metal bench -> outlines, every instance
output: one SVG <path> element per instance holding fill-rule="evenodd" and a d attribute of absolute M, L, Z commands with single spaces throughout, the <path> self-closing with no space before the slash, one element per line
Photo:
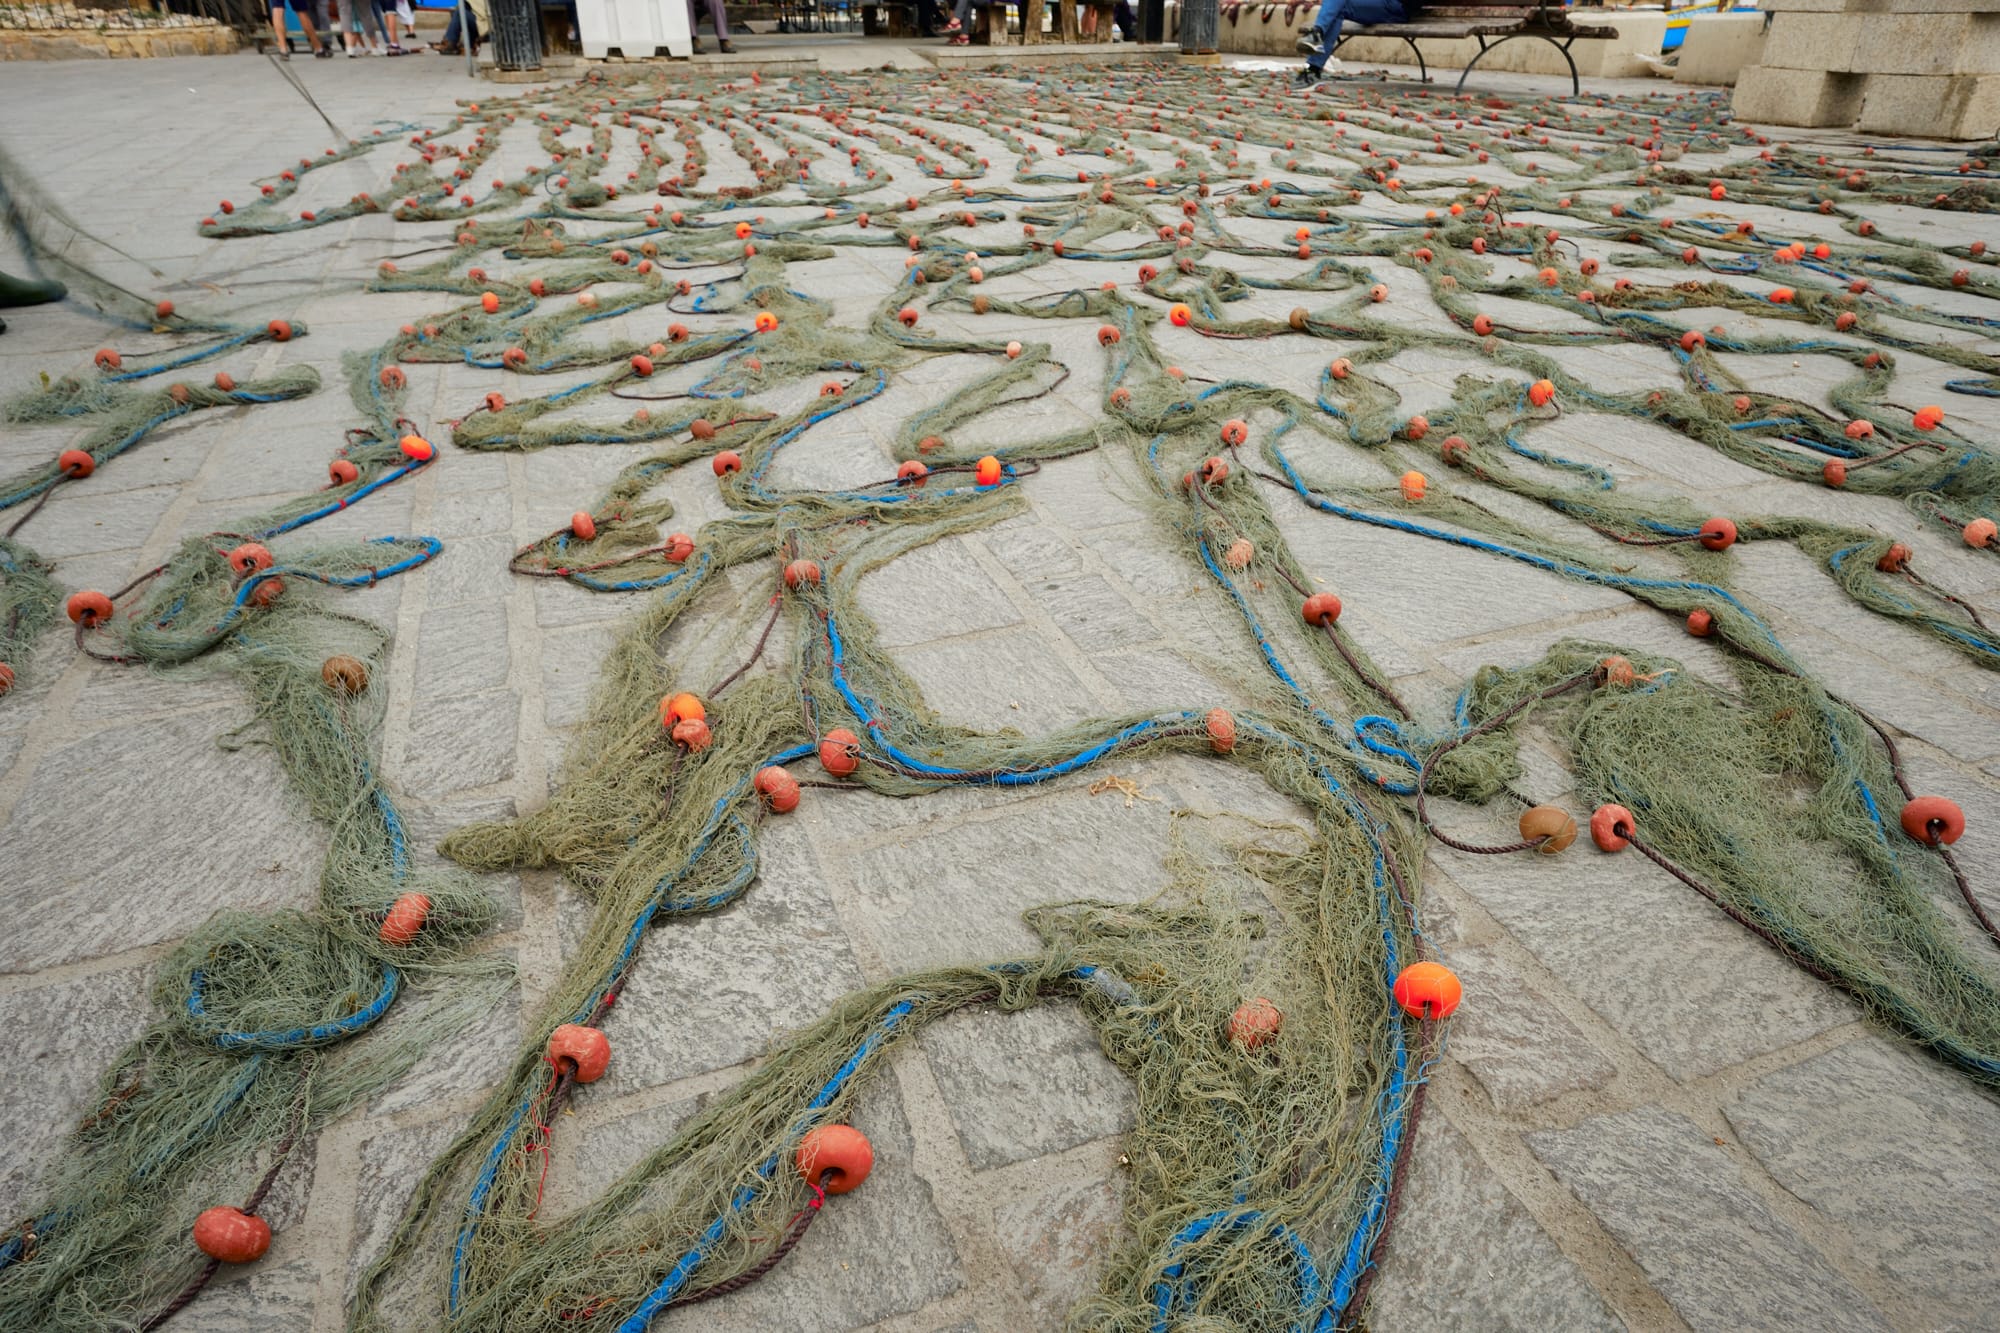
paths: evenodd
<path fill-rule="evenodd" d="M 1476 39 L 1480 50 L 1465 67 L 1453 92 L 1461 91 L 1470 72 L 1489 51 L 1518 38 L 1539 38 L 1548 42 L 1562 54 L 1571 74 L 1573 95 L 1580 95 L 1580 79 L 1569 49 L 1573 41 L 1616 38 L 1616 28 L 1573 25 L 1561 0 L 1491 0 L 1473 5 L 1426 5 L 1417 17 L 1402 23 L 1366 25 L 1345 24 L 1334 51 L 1355 37 L 1400 38 L 1415 54 L 1422 81 L 1431 81 L 1418 39 Z"/>

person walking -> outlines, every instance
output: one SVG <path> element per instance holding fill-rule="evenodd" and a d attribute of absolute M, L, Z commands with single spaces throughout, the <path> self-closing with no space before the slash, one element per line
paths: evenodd
<path fill-rule="evenodd" d="M 1307 56 L 1306 67 L 1294 77 L 1294 86 L 1310 87 L 1319 82 L 1332 51 L 1339 43 L 1342 24 L 1349 20 L 1362 24 L 1396 23 L 1404 21 L 1421 10 L 1422 6 L 1417 0 L 1322 0 L 1314 26 L 1299 35 L 1295 48 Z"/>
<path fill-rule="evenodd" d="M 736 49 L 732 41 L 725 10 L 725 0 L 706 0 L 706 5 L 717 40 L 718 49 L 723 53 L 734 54 Z M 690 34 L 693 54 L 704 54 L 704 49 L 699 37 L 699 17 L 695 0 L 687 0 Z"/>
<path fill-rule="evenodd" d="M 316 58 L 331 58 L 332 52 L 320 41 L 311 16 L 307 8 L 311 0 L 301 0 L 300 7 L 294 7 L 291 0 L 271 0 L 271 20 L 280 58 L 290 61 L 289 41 L 284 16 L 288 8 L 295 15 L 310 50 Z"/>

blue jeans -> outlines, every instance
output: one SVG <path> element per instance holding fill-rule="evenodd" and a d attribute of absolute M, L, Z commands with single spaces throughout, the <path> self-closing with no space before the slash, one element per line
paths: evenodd
<path fill-rule="evenodd" d="M 1414 3 L 1407 6 L 1399 0 L 1322 0 L 1314 27 L 1320 43 L 1320 54 L 1309 58 L 1308 67 L 1315 70 L 1322 69 L 1329 54 L 1338 42 L 1343 21 L 1350 20 L 1362 24 L 1391 23 L 1403 21 L 1409 12 L 1421 7 Z"/>

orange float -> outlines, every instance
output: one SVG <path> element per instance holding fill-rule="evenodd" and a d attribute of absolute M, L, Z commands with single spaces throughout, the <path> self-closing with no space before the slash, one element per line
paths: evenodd
<path fill-rule="evenodd" d="M 377 933 L 384 943 L 396 946 L 405 946 L 417 937 L 425 923 L 432 907 L 431 899 L 426 894 L 411 892 L 399 896 L 392 905 Z"/>
<path fill-rule="evenodd" d="M 841 777 L 850 775 L 858 769 L 861 755 L 859 738 L 846 728 L 835 728 L 825 733 L 818 747 L 818 757 L 823 768 L 831 775 Z"/>
<path fill-rule="evenodd" d="M 1692 353 L 1695 349 L 1705 344 L 1705 337 L 1698 331 L 1690 330 L 1680 335 L 1679 344 L 1684 352 Z"/>
<path fill-rule="evenodd" d="M 268 1251 L 272 1238 L 271 1228 L 264 1219 L 231 1206 L 216 1206 L 205 1210 L 197 1216 L 192 1229 L 192 1240 L 203 1253 L 220 1262 L 238 1264 L 254 1262 Z"/>
<path fill-rule="evenodd" d="M 1534 381 L 1528 388 L 1528 397 L 1532 405 L 1539 408 L 1546 406 L 1555 398 L 1556 390 L 1552 382 L 1546 379 Z"/>
<path fill-rule="evenodd" d="M 329 475 L 332 483 L 336 485 L 351 484 L 359 479 L 359 467 L 349 459 L 335 459 L 329 465 Z"/>
<path fill-rule="evenodd" d="M 669 535 L 661 545 L 662 554 L 669 561 L 677 563 L 683 562 L 692 555 L 694 548 L 693 539 L 686 534 L 677 532 Z"/>
<path fill-rule="evenodd" d="M 704 719 L 688 719 L 679 722 L 672 727 L 670 735 L 673 742 L 690 753 L 697 753 L 707 748 L 712 740 L 711 728 Z"/>
<path fill-rule="evenodd" d="M 1910 547 L 1898 542 L 1892 542 L 1888 549 L 1878 560 L 1876 566 L 1880 572 L 1900 572 L 1914 555 Z"/>
<path fill-rule="evenodd" d="M 570 523 L 570 531 L 580 542 L 593 540 L 597 532 L 597 526 L 593 516 L 586 511 L 577 511 L 572 516 Z"/>
<path fill-rule="evenodd" d="M 84 450 L 70 449 L 60 454 L 57 461 L 58 470 L 71 479 L 81 479 L 89 477 L 95 471 L 95 458 Z"/>
<path fill-rule="evenodd" d="M 1636 832 L 1636 821 L 1629 809 L 1618 804 L 1606 804 L 1598 807 L 1592 814 L 1590 825 L 1593 842 L 1606 853 L 1621 851 L 1629 845 L 1631 836 Z"/>
<path fill-rule="evenodd" d="M 1169 308 L 1168 315 L 1170 322 L 1177 326 L 1184 327 L 1190 324 L 1192 317 L 1191 308 L 1185 304 L 1176 303 Z"/>
<path fill-rule="evenodd" d="M 400 368 L 395 366 L 383 367 L 378 377 L 379 382 L 383 388 L 393 391 L 403 389 L 406 385 L 406 376 Z"/>
<path fill-rule="evenodd" d="M 434 455 L 434 446 L 422 436 L 412 433 L 403 436 L 399 441 L 399 449 L 406 457 L 419 462 L 429 461 Z"/>
<path fill-rule="evenodd" d="M 1301 614 L 1306 623 L 1317 626 L 1330 626 L 1338 620 L 1342 610 L 1342 603 L 1336 595 L 1326 592 L 1312 594 L 1303 601 Z"/>
<path fill-rule="evenodd" d="M 828 1194 L 843 1194 L 858 1188 L 872 1171 L 874 1156 L 870 1142 L 861 1132 L 846 1124 L 831 1124 L 814 1128 L 803 1137 L 795 1155 L 795 1165 L 808 1184 L 821 1188 Z"/>
<path fill-rule="evenodd" d="M 1699 541 L 1702 546 L 1711 551 L 1723 550 L 1734 544 L 1738 536 L 1736 525 L 1731 520 L 1721 517 L 1714 517 L 1705 521 L 1699 530 Z"/>
<path fill-rule="evenodd" d="M 1935 429 L 1942 421 L 1945 414 L 1942 408 L 1934 405 L 1928 405 L 1918 409 L 1913 415 L 1913 424 L 1916 429 L 1927 432 Z"/>
<path fill-rule="evenodd" d="M 1246 442 L 1248 437 L 1247 423 L 1240 419 L 1231 419 L 1223 424 L 1220 431 L 1220 438 L 1225 445 L 1232 447 L 1240 446 Z"/>
<path fill-rule="evenodd" d="M 71 595 L 66 604 L 66 613 L 72 621 L 88 629 L 113 616 L 113 605 L 109 597 L 96 590 L 83 590 Z"/>
<path fill-rule="evenodd" d="M 1965 831 L 1966 821 L 1962 809 L 1954 802 L 1940 796 L 1916 796 L 1906 803 L 1901 812 L 1900 823 L 1907 836 L 1933 847 L 1955 843 Z"/>
<path fill-rule="evenodd" d="M 500 308 L 500 300 L 496 293 L 488 291 L 482 294 L 480 301 L 483 311 L 488 314 L 493 314 L 498 312 Z"/>
<path fill-rule="evenodd" d="M 227 553 L 227 560 L 231 568 L 239 577 L 270 568 L 274 562 L 272 554 L 267 548 L 257 542 L 242 543 Z"/>
<path fill-rule="evenodd" d="M 796 779 L 784 768 L 776 765 L 770 765 L 759 769 L 753 780 L 753 787 L 763 798 L 769 809 L 776 813 L 788 813 L 795 809 L 800 801 L 801 789 Z"/>
<path fill-rule="evenodd" d="M 1247 567 L 1255 557 L 1255 546 L 1248 538 L 1236 538 L 1224 552 L 1224 561 L 1232 569 L 1240 570 Z"/>
<path fill-rule="evenodd" d="M 817 585 L 821 578 L 820 567 L 813 561 L 801 559 L 788 562 L 783 568 L 783 580 L 788 588 L 795 589 L 809 585 Z"/>
<path fill-rule="evenodd" d="M 713 438 L 717 432 L 716 427 L 707 419 L 698 417 L 688 424 L 689 433 L 695 439 L 704 441 Z"/>
<path fill-rule="evenodd" d="M 1472 330 L 1481 337 L 1489 336 L 1494 332 L 1495 326 L 1494 321 L 1486 315 L 1480 314 L 1475 316 L 1472 322 Z"/>
<path fill-rule="evenodd" d="M 1204 727 L 1213 751 L 1218 754 L 1227 754 L 1233 751 L 1236 741 L 1236 726 L 1234 718 L 1227 710 L 1217 708 L 1209 711 L 1204 720 Z"/>
<path fill-rule="evenodd" d="M 900 482 L 914 486 L 923 486 L 930 470 L 927 465 L 918 460 L 912 459 L 900 464 L 897 471 L 897 477 Z"/>
<path fill-rule="evenodd" d="M 1400 492 L 1405 501 L 1413 503 L 1421 501 L 1425 498 L 1427 491 L 1427 478 L 1419 471 L 1412 470 L 1404 473 L 1399 479 Z"/>
<path fill-rule="evenodd" d="M 1427 418 L 1422 415 L 1414 415 L 1405 423 L 1404 432 L 1410 440 L 1421 440 L 1428 433 L 1429 425 Z"/>
<path fill-rule="evenodd" d="M 1410 1016 L 1425 1020 L 1446 1019 L 1458 1006 L 1462 997 L 1462 986 L 1455 974 L 1438 962 L 1425 961 L 1412 964 L 1400 972 L 1393 986 L 1393 996 L 1397 1004 Z"/>
<path fill-rule="evenodd" d="M 606 1072 L 611 1054 L 609 1039 L 600 1029 L 574 1023 L 567 1023 L 557 1027 L 550 1035 L 545 1052 L 546 1060 L 561 1074 L 568 1073 L 579 1085 L 595 1082 Z"/>
<path fill-rule="evenodd" d="M 259 607 L 268 607 L 279 599 L 285 590 L 285 585 L 282 577 L 268 576 L 257 580 L 251 589 L 248 598 L 250 604 Z"/>
<path fill-rule="evenodd" d="M 122 358 L 118 352 L 109 348 L 99 349 L 94 358 L 94 362 L 98 369 L 106 371 L 116 371 L 122 367 Z"/>
<path fill-rule="evenodd" d="M 226 372 L 218 372 L 213 381 L 215 388 L 223 392 L 233 392 L 236 386 L 233 378 Z"/>
<path fill-rule="evenodd" d="M 1100 326 L 1097 335 L 1097 339 L 1102 346 L 1109 346 L 1117 344 L 1121 339 L 1122 335 L 1116 327 L 1109 325 Z"/>
<path fill-rule="evenodd" d="M 1847 479 L 1847 465 L 1843 460 L 1834 459 L 1826 462 L 1822 468 L 1822 476 L 1824 481 L 1828 486 L 1837 488 L 1843 486 Z"/>
<path fill-rule="evenodd" d="M 660 704 L 660 715 L 662 726 L 669 730 L 683 720 L 706 720 L 705 708 L 697 696 L 685 692 L 663 697 Z"/>
<path fill-rule="evenodd" d="M 975 482 L 981 486 L 994 486 L 999 484 L 1002 478 L 1002 466 L 996 456 L 988 455 L 979 459 L 975 467 Z"/>
<path fill-rule="evenodd" d="M 289 322 L 282 320 L 271 320 L 267 326 L 267 331 L 274 340 L 280 342 L 287 342 L 293 335 L 293 327 Z"/>
<path fill-rule="evenodd" d="M 2000 534 L 2000 526 L 1990 519 L 1978 518 L 1967 523 L 1962 531 L 1962 538 L 1967 545 L 1976 548 L 1985 548 L 1991 546 Z"/>
<path fill-rule="evenodd" d="M 630 367 L 634 374 L 642 378 L 650 377 L 654 370 L 654 364 L 650 357 L 642 354 L 635 354 L 630 359 Z"/>
<path fill-rule="evenodd" d="M 369 677 L 367 666 L 359 659 L 346 655 L 333 655 L 323 662 L 321 674 L 323 683 L 335 693 L 350 696 L 358 694 L 367 688 Z"/>
<path fill-rule="evenodd" d="M 1600 659 L 1595 673 L 1599 683 L 1622 688 L 1632 686 L 1636 680 L 1636 673 L 1632 663 L 1625 657 L 1613 655 Z"/>
<path fill-rule="evenodd" d="M 1280 1010 L 1265 997 L 1257 996 L 1237 1007 L 1228 1021 L 1228 1033 L 1230 1040 L 1246 1050 L 1255 1050 L 1275 1038 L 1282 1026 L 1283 1016 Z"/>
<path fill-rule="evenodd" d="M 899 312 L 897 318 L 902 325 L 907 328 L 914 327 L 919 321 L 919 312 L 913 307 L 904 307 Z"/>
<path fill-rule="evenodd" d="M 1575 842 L 1578 832 L 1576 821 L 1567 811 L 1552 805 L 1536 805 L 1523 812 L 1518 821 L 1518 827 L 1523 841 L 1538 842 L 1535 850 L 1544 855 L 1552 855 L 1565 850 Z"/>
<path fill-rule="evenodd" d="M 0 661 L 0 696 L 7 694 L 13 686 L 15 679 L 15 672 L 11 665 Z"/>
<path fill-rule="evenodd" d="M 779 325 L 778 317 L 773 312 L 765 311 L 757 314 L 753 322 L 757 332 L 764 333 L 775 331 Z"/>
<path fill-rule="evenodd" d="M 1229 464 L 1219 456 L 1211 456 L 1200 465 L 1198 472 L 1203 484 L 1211 487 L 1220 485 L 1229 476 Z"/>
<path fill-rule="evenodd" d="M 1351 374 L 1353 368 L 1351 360 L 1345 357 L 1336 359 L 1329 364 L 1329 374 L 1337 380 L 1343 380 Z"/>
<path fill-rule="evenodd" d="M 1696 608 L 1688 613 L 1685 623 L 1686 632 L 1692 636 L 1704 638 L 1712 636 L 1716 630 L 1714 616 L 1705 608 Z"/>
<path fill-rule="evenodd" d="M 1447 436 L 1441 443 L 1440 454 L 1443 462 L 1448 466 L 1454 467 L 1463 465 L 1469 457 L 1469 443 L 1461 436 L 1455 434 Z"/>

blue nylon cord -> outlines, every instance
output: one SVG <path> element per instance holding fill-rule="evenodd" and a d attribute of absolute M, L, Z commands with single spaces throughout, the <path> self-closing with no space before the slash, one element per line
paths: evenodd
<path fill-rule="evenodd" d="M 366 1029 L 382 1017 L 397 996 L 401 982 L 400 974 L 394 967 L 384 967 L 382 986 L 376 997 L 365 1006 L 342 1018 L 286 1030 L 228 1031 L 207 1034 L 207 1040 L 223 1050 L 288 1050 L 320 1045 L 348 1037 Z M 197 969 L 193 972 L 186 1008 L 191 1018 L 207 1019 L 204 998 L 205 971 Z"/>

